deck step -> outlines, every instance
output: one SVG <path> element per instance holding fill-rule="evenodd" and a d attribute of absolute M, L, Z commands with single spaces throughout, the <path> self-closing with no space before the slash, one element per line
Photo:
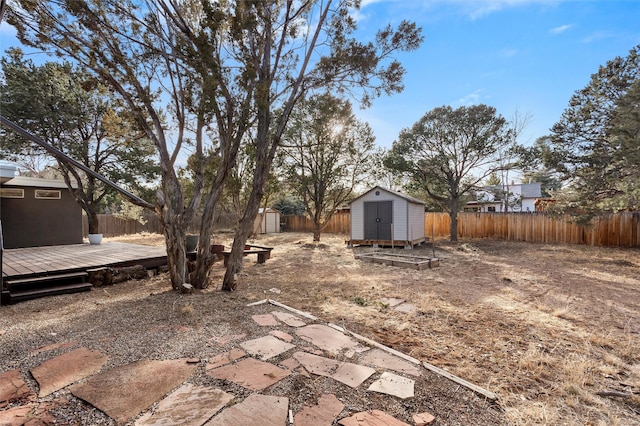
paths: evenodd
<path fill-rule="evenodd" d="M 63 294 L 78 293 L 76 292 L 90 291 L 93 287 L 91 283 L 76 283 L 72 284 L 59 284 L 54 286 L 27 290 L 9 291 L 8 300 L 9 304 L 13 304 L 19 302 L 43 297 Z"/>
<path fill-rule="evenodd" d="M 75 281 L 79 280 L 86 281 L 88 274 L 87 272 L 73 272 L 71 273 L 55 274 L 38 276 L 21 278 L 17 279 L 6 278 L 4 281 L 5 284 L 9 286 L 13 286 L 43 283 L 48 283 L 56 281 Z"/>
<path fill-rule="evenodd" d="M 92 284 L 87 282 L 88 273 L 84 271 L 82 272 L 76 272 L 39 276 L 25 277 L 17 279 L 6 279 L 4 282 L 4 289 L 7 294 L 3 295 L 3 304 L 6 300 L 10 304 L 37 298 L 55 295 L 87 291 L 91 290 Z"/>

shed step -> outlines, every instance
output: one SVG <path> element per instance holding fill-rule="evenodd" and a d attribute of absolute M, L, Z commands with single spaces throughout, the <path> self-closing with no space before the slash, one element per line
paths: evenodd
<path fill-rule="evenodd" d="M 59 284 L 54 286 L 25 290 L 9 291 L 8 302 L 11 304 L 22 301 L 43 297 L 62 294 L 66 294 L 86 291 L 90 291 L 93 287 L 91 283 L 85 283 Z"/>

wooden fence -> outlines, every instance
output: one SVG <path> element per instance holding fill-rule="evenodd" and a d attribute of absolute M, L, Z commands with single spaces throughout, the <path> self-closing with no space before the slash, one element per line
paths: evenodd
<path fill-rule="evenodd" d="M 590 226 L 581 226 L 564 219 L 558 219 L 539 213 L 474 213 L 464 212 L 458 214 L 458 234 L 460 239 L 471 238 L 487 238 L 542 243 L 583 244 L 601 246 L 640 247 L 640 212 L 625 212 L 605 215 L 595 218 Z M 450 232 L 450 219 L 448 213 L 425 213 L 425 237 L 448 237 Z M 299 216 L 282 216 L 285 231 L 298 232 L 312 232 L 312 224 L 309 219 Z M 349 234 L 350 230 L 349 213 L 342 213 L 334 216 L 323 232 Z"/>
<path fill-rule="evenodd" d="M 98 229 L 98 233 L 102 233 L 106 237 L 113 237 L 121 235 L 126 235 L 144 232 L 161 234 L 163 231 L 159 218 L 154 213 L 144 213 L 140 220 L 131 219 L 127 219 L 111 214 L 99 214 L 98 217 L 99 224 Z M 236 218 L 228 214 L 223 214 L 218 216 L 215 225 L 215 229 L 228 229 L 234 227 Z M 196 219 L 187 232 L 192 233 L 198 233 L 200 225 Z M 83 215 L 83 235 L 87 237 L 88 231 L 88 223 L 86 215 Z"/>
<path fill-rule="evenodd" d="M 102 233 L 104 237 L 112 237 L 122 235 L 134 234 L 143 232 L 154 233 L 162 233 L 162 227 L 159 218 L 154 213 L 146 213 L 142 215 L 141 220 L 130 219 L 126 219 L 110 214 L 98 214 L 98 233 Z M 83 234 L 85 237 L 88 233 L 88 221 L 86 215 L 83 215 Z"/>
<path fill-rule="evenodd" d="M 558 243 L 626 247 L 640 247 L 640 212 L 627 212 L 605 215 L 595 218 L 590 226 L 581 226 L 562 219 L 556 219 L 541 213 L 473 213 L 465 212 L 458 215 L 458 234 L 460 239 L 471 238 L 486 238 L 543 243 Z M 142 220 L 125 219 L 109 214 L 99 215 L 99 232 L 107 237 L 144 232 L 155 233 L 162 233 L 162 228 L 156 214 L 145 214 Z M 425 237 L 445 238 L 449 236 L 450 219 L 447 213 L 425 213 Z M 313 228 L 312 221 L 303 216 L 281 216 L 284 232 L 312 232 Z M 325 233 L 350 234 L 350 213 L 340 213 L 335 215 L 323 231 Z M 230 217 L 221 219 L 215 228 L 231 228 L 233 221 Z M 87 235 L 87 218 L 83 217 L 83 235 Z M 198 232 L 198 227 L 196 223 L 188 232 Z"/>
<path fill-rule="evenodd" d="M 313 232 L 313 221 L 305 216 L 281 216 L 282 229 L 286 232 Z M 350 213 L 338 213 L 333 216 L 322 232 L 336 234 L 350 234 Z"/>

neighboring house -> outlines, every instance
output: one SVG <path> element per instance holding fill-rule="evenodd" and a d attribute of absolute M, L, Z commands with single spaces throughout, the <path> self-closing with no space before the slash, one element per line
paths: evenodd
<path fill-rule="evenodd" d="M 350 202 L 350 222 L 351 235 L 350 244 L 410 247 L 425 241 L 425 203 L 407 195 L 377 186 Z"/>
<path fill-rule="evenodd" d="M 2 224 L 4 249 L 73 244 L 79 244 L 83 243 L 82 234 L 82 210 L 63 181 L 18 176 L 8 179 L 3 177 L 0 183 L 0 217 Z"/>
<path fill-rule="evenodd" d="M 514 184 L 502 186 L 491 186 L 485 187 L 476 193 L 476 200 L 467 203 L 464 208 L 464 211 L 475 212 L 536 212 L 535 201 L 542 196 L 540 182 L 523 184 Z"/>

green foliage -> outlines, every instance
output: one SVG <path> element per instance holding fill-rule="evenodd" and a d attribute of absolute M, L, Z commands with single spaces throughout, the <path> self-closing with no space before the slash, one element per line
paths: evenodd
<path fill-rule="evenodd" d="M 556 194 L 557 201 L 555 208 L 561 211 L 589 217 L 604 212 L 616 211 L 622 209 L 636 209 L 640 208 L 638 183 L 639 179 L 638 130 L 639 124 L 638 109 L 640 70 L 640 44 L 632 49 L 626 57 L 618 57 L 608 62 L 595 73 L 586 87 L 574 93 L 567 108 L 553 128 L 547 143 L 548 150 L 545 154 L 545 164 L 559 173 L 568 186 Z"/>
<path fill-rule="evenodd" d="M 361 181 L 371 167 L 372 153 L 375 139 L 369 126 L 357 120 L 352 111 L 350 102 L 339 99 L 329 94 L 314 95 L 299 103 L 291 115 L 288 128 L 283 137 L 282 154 L 284 173 L 291 190 L 302 200 L 308 215 L 314 222 L 314 242 L 319 240 L 321 231 L 333 215 L 335 210 L 351 198 L 355 188 Z"/>
<path fill-rule="evenodd" d="M 482 181 L 493 173 L 504 168 L 503 152 L 512 144 L 508 124 L 504 118 L 497 114 L 495 108 L 484 105 L 478 105 L 469 107 L 461 107 L 455 110 L 448 106 L 440 107 L 428 112 L 409 129 L 403 129 L 385 161 L 385 165 L 391 169 L 405 174 L 410 180 L 412 188 L 421 190 L 448 212 L 452 218 L 451 239 L 457 240 L 456 219 L 458 210 L 465 200 L 465 196 Z"/>
<path fill-rule="evenodd" d="M 87 74 L 76 69 L 69 63 L 46 63 L 37 67 L 32 61 L 24 59 L 21 51 L 13 48 L 0 62 L 4 77 L 0 86 L 2 115 L 52 145 L 96 172 L 137 192 L 148 180 L 154 179 L 158 170 L 153 157 L 153 145 L 134 125 L 127 113 L 108 90 Z M 59 161 L 57 168 L 69 186 L 73 183 L 75 198 L 88 215 L 91 233 L 97 229 L 97 213 L 114 200 L 115 190 L 96 179 Z M 3 137 L 0 142 L 3 157 L 30 168 L 32 173 L 37 174 L 41 171 L 33 168 L 35 164 L 51 164 L 52 160 L 36 160 L 47 156 L 43 148 L 3 129 Z"/>
<path fill-rule="evenodd" d="M 498 176 L 497 172 L 492 172 L 488 177 L 484 183 L 485 186 L 502 186 L 503 183 L 501 178 Z"/>
<path fill-rule="evenodd" d="M 295 200 L 291 198 L 282 198 L 275 201 L 272 205 L 273 208 L 277 210 L 283 215 L 301 215 L 305 213 L 305 208 L 304 203 L 300 200 Z"/>
<path fill-rule="evenodd" d="M 204 225 L 200 237 L 205 240 L 216 208 L 239 153 L 250 153 L 246 202 L 234 241 L 234 251 L 224 281 L 227 289 L 241 264 L 242 241 L 252 232 L 254 220 L 271 176 L 271 167 L 293 108 L 310 91 L 348 92 L 366 104 L 374 97 L 401 90 L 404 70 L 394 56 L 398 52 L 415 50 L 423 40 L 420 29 L 405 20 L 394 28 L 386 27 L 378 32 L 374 41 L 362 42 L 355 38 L 356 22 L 352 15 L 361 2 L 345 1 L 336 2 L 226 1 L 108 0 L 102 1 L 50 0 L 46 1 L 16 0 L 8 10 L 7 21 L 16 28 L 21 41 L 30 46 L 72 58 L 118 94 L 157 149 L 162 171 L 162 189 L 159 199 L 167 243 L 172 283 L 178 288 L 185 279 L 183 245 L 184 230 L 202 210 Z M 177 158 L 184 158 L 185 147 L 197 158 L 190 201 L 185 200 L 183 184 L 175 172 Z M 204 187 L 204 160 L 207 143 L 219 156 L 221 160 L 211 187 Z M 207 271 L 200 256 L 190 282 L 197 286 L 206 284 Z"/>

